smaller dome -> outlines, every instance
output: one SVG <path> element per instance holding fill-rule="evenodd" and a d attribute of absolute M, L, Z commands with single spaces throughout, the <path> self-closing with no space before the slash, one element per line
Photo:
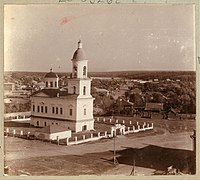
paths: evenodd
<path fill-rule="evenodd" d="M 56 73 L 52 72 L 52 68 L 51 67 L 49 74 L 48 72 L 45 76 L 45 78 L 58 78 L 58 75 Z"/>

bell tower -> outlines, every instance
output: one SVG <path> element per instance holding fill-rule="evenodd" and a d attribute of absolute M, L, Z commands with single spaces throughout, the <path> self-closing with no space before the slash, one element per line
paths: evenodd
<path fill-rule="evenodd" d="M 72 75 L 70 79 L 68 79 L 68 94 L 72 94 L 77 96 L 75 100 L 74 104 L 76 104 L 76 115 L 74 120 L 76 121 L 76 131 L 89 130 L 93 129 L 94 128 L 93 109 L 93 102 L 94 98 L 91 95 L 91 80 L 92 79 L 88 78 L 87 72 L 88 74 L 88 61 L 83 50 L 83 45 L 80 39 L 78 42 L 78 46 L 72 57 L 71 62 L 72 60 Z"/>

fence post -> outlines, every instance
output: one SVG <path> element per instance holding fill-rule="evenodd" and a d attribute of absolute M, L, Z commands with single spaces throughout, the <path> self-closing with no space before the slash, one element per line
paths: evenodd
<path fill-rule="evenodd" d="M 137 123 L 137 127 L 139 125 L 138 121 Z"/>
<path fill-rule="evenodd" d="M 118 123 L 118 120 L 116 120 L 116 123 Z"/>
<path fill-rule="evenodd" d="M 59 137 L 57 135 L 57 143 L 59 146 Z"/>
<path fill-rule="evenodd" d="M 27 135 L 27 140 L 29 138 L 30 132 L 28 132 Z"/>
<path fill-rule="evenodd" d="M 83 135 L 83 140 L 85 140 L 85 135 Z"/>
<path fill-rule="evenodd" d="M 77 144 L 77 136 L 75 136 L 75 144 Z"/>
<path fill-rule="evenodd" d="M 98 137 L 100 137 L 100 132 L 98 132 Z"/>
<path fill-rule="evenodd" d="M 112 121 L 112 119 L 110 119 L 110 124 Z"/>
<path fill-rule="evenodd" d="M 9 128 L 7 128 L 6 131 L 7 137 L 9 134 Z"/>
<path fill-rule="evenodd" d="M 105 131 L 105 137 L 107 137 L 107 131 Z"/>
<path fill-rule="evenodd" d="M 152 124 L 152 129 L 153 127 L 153 122 Z"/>
<path fill-rule="evenodd" d="M 93 138 L 93 132 L 91 135 L 91 138 Z"/>
<path fill-rule="evenodd" d="M 133 132 L 135 130 L 135 126 L 133 126 Z"/>
<path fill-rule="evenodd" d="M 113 137 L 113 129 L 111 129 L 111 137 Z"/>
<path fill-rule="evenodd" d="M 123 119 L 122 123 L 125 124 L 125 121 Z"/>
<path fill-rule="evenodd" d="M 140 130 L 140 125 L 138 125 L 138 130 Z"/>
<path fill-rule="evenodd" d="M 15 132 L 16 132 L 14 128 L 13 130 L 13 138 L 15 136 Z"/>
<path fill-rule="evenodd" d="M 69 138 L 67 138 L 66 141 L 66 145 L 69 145 Z"/>
<path fill-rule="evenodd" d="M 149 122 L 147 125 L 147 128 L 149 128 Z"/>
<path fill-rule="evenodd" d="M 128 133 L 130 131 L 130 127 L 128 127 Z"/>
<path fill-rule="evenodd" d="M 21 137 L 23 135 L 23 131 L 21 129 L 20 133 Z"/>
<path fill-rule="evenodd" d="M 129 122 L 131 126 L 132 122 L 132 121 Z"/>

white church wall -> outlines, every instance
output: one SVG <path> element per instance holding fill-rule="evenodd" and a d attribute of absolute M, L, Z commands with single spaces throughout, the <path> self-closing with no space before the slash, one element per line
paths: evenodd
<path fill-rule="evenodd" d="M 75 99 L 57 98 L 58 97 L 52 98 L 51 98 L 33 97 L 32 98 L 32 107 L 31 115 L 45 117 L 56 118 L 74 120 L 76 119 L 76 101 Z M 47 106 L 47 114 L 45 111 L 45 106 Z M 33 111 L 33 105 L 35 105 L 35 111 Z M 41 112 L 41 106 L 43 106 L 43 112 Z M 54 107 L 54 113 L 52 113 L 52 107 Z M 72 115 L 70 115 L 70 109 L 72 109 Z M 38 106 L 40 106 L 40 110 L 38 113 Z M 58 108 L 58 113 L 56 113 L 56 108 Z M 61 114 L 60 110 L 62 107 L 62 114 Z"/>

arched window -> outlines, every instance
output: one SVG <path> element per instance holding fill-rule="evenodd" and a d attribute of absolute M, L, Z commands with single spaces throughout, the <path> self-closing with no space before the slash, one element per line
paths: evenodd
<path fill-rule="evenodd" d="M 73 94 L 76 94 L 76 86 L 73 86 Z"/>
<path fill-rule="evenodd" d="M 83 69 L 83 75 L 86 76 L 86 66 L 84 66 Z"/>
<path fill-rule="evenodd" d="M 83 95 L 86 95 L 86 86 L 84 86 L 83 89 Z"/>

